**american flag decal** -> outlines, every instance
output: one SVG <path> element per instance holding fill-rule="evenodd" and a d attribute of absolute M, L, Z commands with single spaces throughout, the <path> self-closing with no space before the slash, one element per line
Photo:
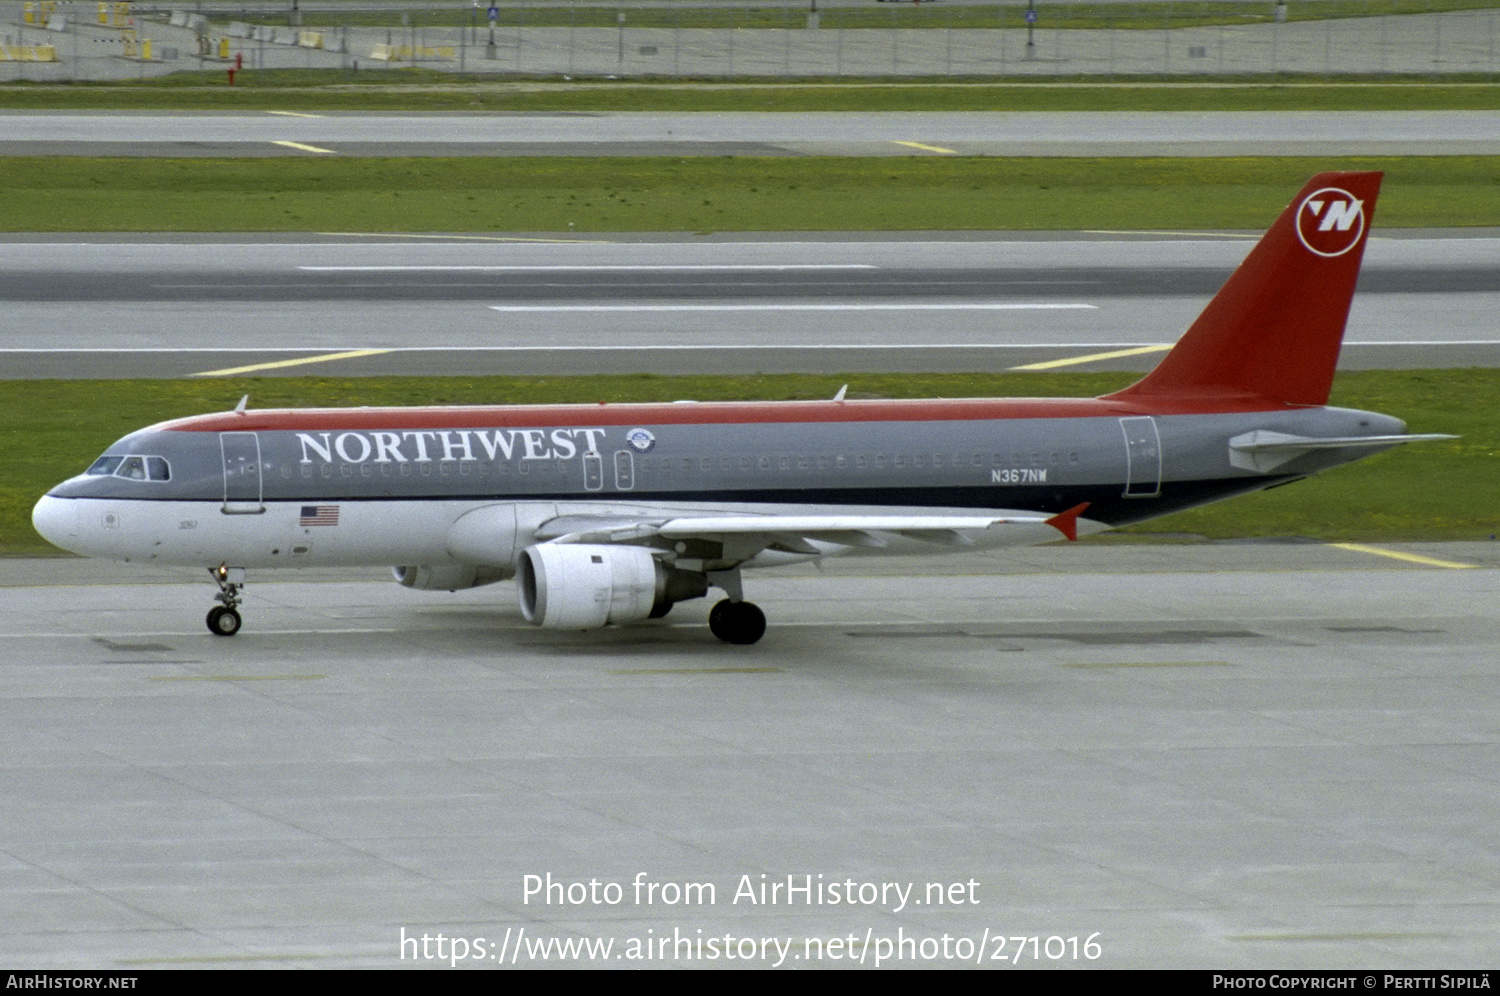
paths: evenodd
<path fill-rule="evenodd" d="M 317 506 L 302 506 L 299 522 L 300 526 L 337 526 L 339 518 L 339 505 L 319 505 Z"/>

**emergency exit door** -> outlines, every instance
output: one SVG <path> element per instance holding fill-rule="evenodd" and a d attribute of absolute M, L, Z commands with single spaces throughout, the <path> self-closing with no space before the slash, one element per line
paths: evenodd
<path fill-rule="evenodd" d="M 1127 463 L 1127 482 L 1123 496 L 1127 498 L 1154 497 L 1161 494 L 1161 449 L 1158 429 L 1154 417 L 1144 416 L 1119 419 L 1125 442 Z"/>

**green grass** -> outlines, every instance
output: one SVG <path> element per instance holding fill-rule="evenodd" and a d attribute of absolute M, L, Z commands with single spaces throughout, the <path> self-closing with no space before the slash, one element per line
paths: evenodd
<path fill-rule="evenodd" d="M 1384 227 L 1500 225 L 1500 157 L 1146 159 L 1009 159 L 926 155 L 885 158 L 492 158 L 412 159 L 305 157 L 266 159 L 0 158 L 0 229 L 11 231 L 185 231 L 534 232 L 1053 229 L 1262 228 L 1309 175 L 1323 169 L 1373 168 L 1388 171 L 1377 223 Z"/>
<path fill-rule="evenodd" d="M 5 451 L 7 474 L 0 488 L 0 554 L 31 555 L 55 552 L 30 529 L 30 507 L 50 486 L 83 470 L 109 443 L 135 429 L 167 418 L 228 409 L 247 392 L 254 407 L 664 401 L 683 398 L 783 400 L 830 397 L 845 382 L 855 397 L 1095 396 L 1135 380 L 1133 374 L 1069 374 L 672 377 L 633 375 L 556 378 L 243 378 L 223 380 L 75 381 L 8 381 L 0 397 L 0 446 Z M 1411 445 L 1331 472 L 1317 479 L 1168 517 L 1127 531 L 1138 536 L 1191 533 L 1210 538 L 1293 536 L 1330 540 L 1382 541 L 1484 539 L 1500 530 L 1500 425 L 1492 416 L 1500 407 L 1500 370 L 1375 371 L 1340 374 L 1335 384 L 1332 404 L 1389 413 L 1406 419 L 1414 432 L 1459 433 L 1459 441 Z"/>
<path fill-rule="evenodd" d="M 235 87 L 227 86 L 223 68 L 214 66 L 135 83 L 0 84 L 0 109 L 110 109 L 287 110 L 308 112 L 393 110 L 493 112 L 642 111 L 675 112 L 769 111 L 1016 111 L 1453 110 L 1500 108 L 1500 85 L 1492 79 L 1401 80 L 1388 77 L 1373 80 L 1289 76 L 1279 80 L 1175 80 L 1158 77 L 1103 83 L 1081 79 L 1022 83 L 985 80 L 898 81 L 734 82 L 679 80 L 562 81 L 512 80 L 410 68 L 343 70 L 259 70 L 238 73 Z"/>

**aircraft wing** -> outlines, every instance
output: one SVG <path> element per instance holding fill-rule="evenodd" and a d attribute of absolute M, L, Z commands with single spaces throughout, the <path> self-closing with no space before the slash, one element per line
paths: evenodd
<path fill-rule="evenodd" d="M 1046 537 L 1037 535 L 1048 527 L 1070 540 L 1077 539 L 1077 518 L 1088 507 L 1086 502 L 1059 514 L 973 515 L 799 515 L 753 514 L 689 516 L 634 521 L 606 516 L 562 516 L 544 525 L 537 538 L 557 543 L 637 544 L 697 540 L 732 543 L 743 560 L 769 547 L 794 553 L 817 555 L 832 552 L 831 547 L 883 548 L 895 537 L 941 545 L 960 547 L 977 545 L 973 533 L 997 530 L 1014 531 L 1016 544 L 1035 543 Z"/>

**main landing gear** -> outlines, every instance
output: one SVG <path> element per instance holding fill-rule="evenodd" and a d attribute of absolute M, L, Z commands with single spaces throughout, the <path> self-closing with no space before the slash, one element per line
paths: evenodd
<path fill-rule="evenodd" d="M 243 601 L 239 594 L 244 582 L 244 568 L 230 568 L 221 563 L 217 568 L 211 568 L 210 573 L 220 591 L 215 597 L 221 604 L 214 607 L 207 614 L 206 621 L 209 631 L 217 636 L 234 636 L 240 629 L 243 621 L 236 607 Z"/>
<path fill-rule="evenodd" d="M 726 570 L 706 572 L 710 584 L 721 588 L 728 597 L 715 605 L 709 613 L 709 627 L 714 636 L 728 643 L 747 646 L 756 642 L 764 635 L 767 625 L 765 615 L 758 606 L 744 600 L 742 582 L 739 567 L 733 567 Z"/>
<path fill-rule="evenodd" d="M 767 627 L 766 617 L 759 607 L 749 602 L 724 599 L 712 608 L 709 615 L 709 624 L 712 634 L 727 643 L 745 645 L 756 643 L 763 635 Z"/>

